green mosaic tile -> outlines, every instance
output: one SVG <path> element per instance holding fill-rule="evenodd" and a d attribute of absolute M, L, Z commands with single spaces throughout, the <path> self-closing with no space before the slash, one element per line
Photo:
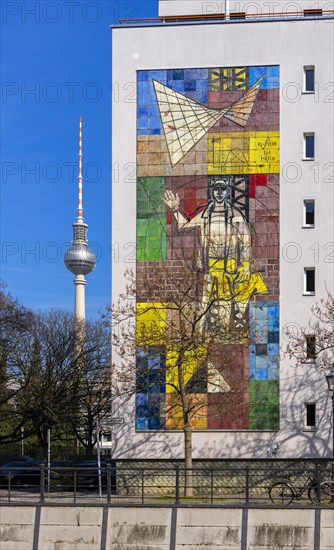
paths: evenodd
<path fill-rule="evenodd" d="M 146 237 L 147 233 L 147 228 L 148 224 L 147 220 L 139 219 L 137 221 L 137 242 L 139 237 Z"/>

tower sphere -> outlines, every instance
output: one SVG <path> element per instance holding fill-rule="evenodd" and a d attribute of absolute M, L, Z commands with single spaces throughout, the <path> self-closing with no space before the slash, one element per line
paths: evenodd
<path fill-rule="evenodd" d="M 96 263 L 96 257 L 94 253 L 87 244 L 83 243 L 78 243 L 72 245 L 65 253 L 64 261 L 66 266 L 69 271 L 76 275 L 80 274 L 85 275 L 91 272 L 95 269 Z"/>

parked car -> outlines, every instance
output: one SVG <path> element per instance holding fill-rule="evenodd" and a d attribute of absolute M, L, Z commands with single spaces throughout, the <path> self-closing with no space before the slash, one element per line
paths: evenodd
<path fill-rule="evenodd" d="M 9 462 L 5 464 L 0 467 L 0 485 L 5 486 L 9 486 L 9 477 L 12 485 L 20 486 L 21 485 L 39 485 L 40 481 L 40 470 L 39 463 L 31 460 L 32 461 L 15 461 Z"/>
<path fill-rule="evenodd" d="M 97 460 L 83 460 L 75 465 L 74 468 L 76 471 L 76 484 L 78 490 L 85 488 L 97 489 L 99 486 L 99 471 L 98 464 Z M 107 485 L 107 469 L 108 463 L 102 459 L 100 464 L 101 476 L 101 484 L 103 489 L 106 489 Z M 116 489 L 116 463 L 111 464 L 111 489 L 114 493 Z"/>

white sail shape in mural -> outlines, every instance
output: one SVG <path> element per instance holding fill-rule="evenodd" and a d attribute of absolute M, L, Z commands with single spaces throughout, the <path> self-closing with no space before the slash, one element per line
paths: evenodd
<path fill-rule="evenodd" d="M 241 98 L 229 106 L 222 109 L 215 109 L 199 103 L 193 100 L 165 85 L 155 80 L 153 82 L 158 104 L 163 128 L 171 163 L 174 167 L 207 132 L 224 117 L 243 127 L 246 126 L 263 79 L 264 74 Z"/>
<path fill-rule="evenodd" d="M 208 361 L 207 366 L 207 371 L 208 375 L 207 382 L 207 389 L 208 393 L 227 393 L 232 390 L 230 386 L 226 381 L 222 374 L 218 370 L 212 363 L 213 362 Z"/>

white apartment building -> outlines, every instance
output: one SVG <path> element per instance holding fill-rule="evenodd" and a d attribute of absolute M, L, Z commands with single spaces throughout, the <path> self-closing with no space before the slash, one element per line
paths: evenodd
<path fill-rule="evenodd" d="M 324 372 L 311 356 L 300 362 L 286 353 L 286 328 L 305 327 L 311 318 L 311 308 L 334 288 L 334 158 L 333 120 L 334 108 L 334 2 L 305 0 L 293 1 L 159 0 L 159 20 L 130 20 L 112 28 L 112 150 L 113 172 L 112 225 L 113 258 L 112 271 L 112 300 L 115 304 L 126 287 L 125 270 L 130 267 L 136 275 L 137 322 L 146 327 L 157 317 L 167 328 L 171 313 L 168 305 L 175 280 L 165 293 L 161 286 L 162 275 L 175 269 L 181 281 L 189 271 L 194 299 L 190 315 L 199 314 L 201 330 L 209 343 L 200 360 L 198 350 L 192 350 L 186 382 L 189 393 L 204 413 L 193 415 L 193 458 L 263 458 L 277 448 L 279 458 L 323 458 L 332 456 L 332 406 Z M 137 355 L 126 359 L 130 371 L 137 368 L 137 391 L 127 399 L 116 399 L 113 405 L 112 455 L 116 458 L 166 459 L 184 457 L 181 415 L 172 406 L 176 400 L 169 344 L 143 345 L 138 336 Z M 221 338 L 210 337 L 222 321 L 234 330 L 246 325 L 250 328 L 249 339 L 228 344 Z M 118 369 L 122 362 L 115 347 L 113 358 Z M 199 384 L 198 372 L 206 373 L 207 380 Z M 212 411 L 221 402 L 221 414 Z M 175 296 L 181 295 L 176 284 Z"/>

